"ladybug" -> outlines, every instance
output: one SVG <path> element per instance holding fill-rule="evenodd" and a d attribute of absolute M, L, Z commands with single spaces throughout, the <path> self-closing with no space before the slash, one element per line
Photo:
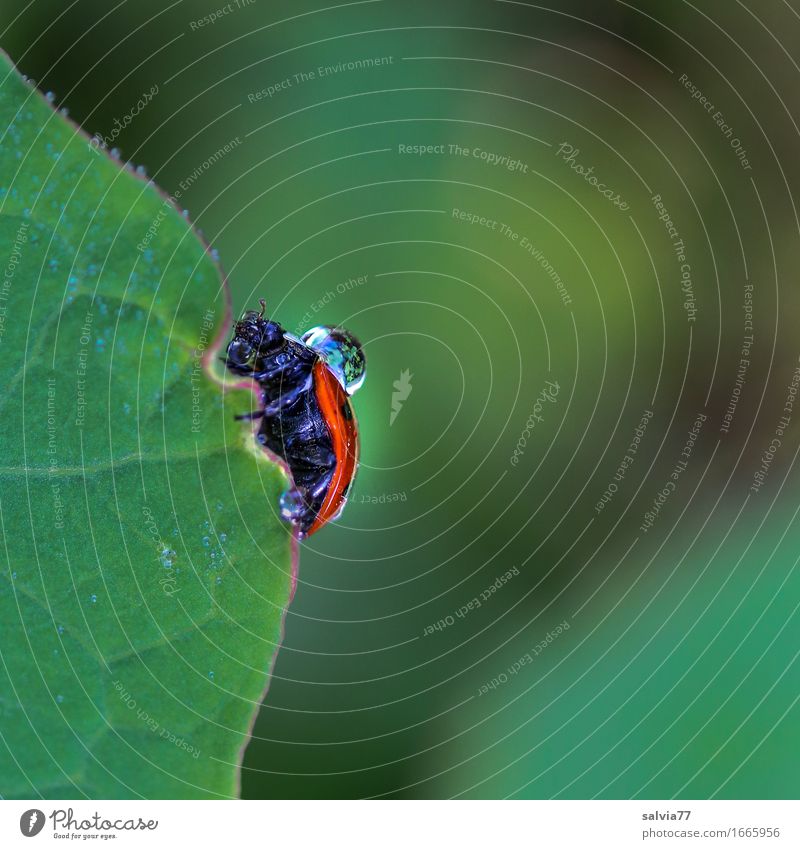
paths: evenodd
<path fill-rule="evenodd" d="M 349 398 L 363 383 L 366 375 L 365 357 L 358 339 L 342 328 L 327 326 L 314 327 L 298 339 L 285 331 L 280 324 L 264 317 L 266 303 L 260 299 L 261 312 L 247 311 L 235 325 L 233 338 L 227 346 L 225 364 L 231 372 L 255 380 L 261 391 L 262 408 L 236 418 L 261 420 L 256 439 L 288 464 L 294 486 L 281 496 L 281 516 L 293 525 L 299 538 L 308 537 L 342 513 L 358 464 L 359 442 L 357 423 Z"/>

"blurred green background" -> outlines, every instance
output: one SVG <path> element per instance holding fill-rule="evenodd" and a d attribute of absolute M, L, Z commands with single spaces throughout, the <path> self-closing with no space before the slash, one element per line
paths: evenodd
<path fill-rule="evenodd" d="M 298 333 L 317 323 L 342 323 L 363 339 L 369 378 L 355 399 L 362 435 L 362 466 L 343 519 L 302 545 L 299 582 L 272 682 L 243 765 L 245 797 L 798 797 L 798 695 L 797 455 L 800 408 L 786 403 L 800 353 L 797 329 L 800 4 L 704 2 L 431 2 L 380 0 L 333 5 L 239 0 L 239 4 L 7 0 L 0 11 L 0 46 L 88 132 L 105 136 L 183 205 L 221 258 L 238 312 L 266 298 L 271 315 Z M 407 369 L 411 388 L 391 424 L 394 384 Z M 649 526 L 645 517 L 662 491 L 668 492 Z M 755 477 L 774 439 L 762 486 Z M 137 113 L 137 101 L 156 85 L 158 93 Z M 644 416 L 647 424 L 634 454 L 629 451 Z"/>

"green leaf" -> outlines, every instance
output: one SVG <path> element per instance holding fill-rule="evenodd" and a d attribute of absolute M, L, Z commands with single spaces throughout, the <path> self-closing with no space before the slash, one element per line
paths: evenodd
<path fill-rule="evenodd" d="M 223 387 L 215 347 L 224 341 L 230 317 L 226 290 L 207 250 L 172 203 L 150 183 L 117 164 L 47 103 L 0 55 L 0 399 L 0 796 L 25 798 L 226 797 L 237 795 L 239 764 L 282 634 L 282 619 L 294 585 L 296 546 L 274 507 L 287 482 L 282 469 L 255 446 L 251 431 L 233 418 L 253 405 L 249 388 Z"/>

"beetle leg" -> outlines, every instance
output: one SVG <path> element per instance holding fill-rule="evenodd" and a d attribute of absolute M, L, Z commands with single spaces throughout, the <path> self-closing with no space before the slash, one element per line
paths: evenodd
<path fill-rule="evenodd" d="M 249 413 L 237 415 L 233 418 L 238 421 L 247 420 L 254 420 L 262 418 L 265 414 L 265 412 L 262 408 L 261 410 L 254 411 Z"/>
<path fill-rule="evenodd" d="M 302 393 L 308 390 L 313 379 L 311 375 L 301 384 L 289 390 L 283 392 L 273 401 L 265 405 L 263 412 L 264 415 L 274 416 L 283 409 L 292 405 Z"/>
<path fill-rule="evenodd" d="M 256 381 L 261 382 L 275 379 L 282 374 L 284 382 L 288 382 L 292 380 L 294 376 L 302 372 L 308 366 L 304 363 L 300 361 L 288 366 L 283 364 L 275 366 L 274 368 L 260 371 L 253 371 L 252 376 Z"/>

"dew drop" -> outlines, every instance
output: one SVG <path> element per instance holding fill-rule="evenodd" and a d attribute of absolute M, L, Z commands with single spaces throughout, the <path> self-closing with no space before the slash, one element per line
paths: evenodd
<path fill-rule="evenodd" d="M 60 694 L 56 696 L 56 700 L 58 704 L 64 703 L 63 702 L 64 700 L 64 696 Z"/>
<path fill-rule="evenodd" d="M 281 494 L 279 502 L 281 516 L 287 520 L 294 520 L 301 514 L 305 506 L 301 494 L 295 490 L 287 490 Z"/>
<path fill-rule="evenodd" d="M 207 548 L 210 544 L 210 539 L 207 535 L 202 538 L 202 544 Z"/>
<path fill-rule="evenodd" d="M 93 603 L 95 603 L 97 602 L 97 598 L 96 594 L 92 594 L 90 597 L 90 601 Z"/>

